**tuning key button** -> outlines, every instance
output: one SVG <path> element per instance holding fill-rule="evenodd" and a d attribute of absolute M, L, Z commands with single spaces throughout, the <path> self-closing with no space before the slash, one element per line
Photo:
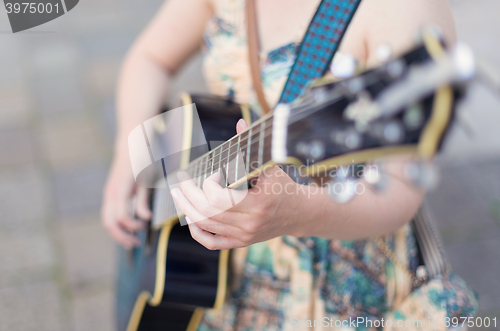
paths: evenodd
<path fill-rule="evenodd" d="M 363 173 L 363 177 L 366 182 L 376 191 L 380 191 L 384 190 L 387 186 L 387 176 L 383 175 L 382 165 L 378 163 L 374 164 L 369 164 L 365 165 L 365 168 Z"/>
<path fill-rule="evenodd" d="M 299 142 L 296 146 L 296 150 L 298 154 L 308 157 L 310 157 L 314 160 L 317 159 L 321 159 L 325 154 L 325 149 L 326 151 L 325 144 L 320 140 L 314 140 L 309 143 L 301 142 Z"/>
<path fill-rule="evenodd" d="M 325 147 L 324 143 L 320 140 L 313 140 L 310 144 L 310 156 L 314 159 L 318 159 L 322 158 L 325 154 Z"/>
<path fill-rule="evenodd" d="M 405 67 L 405 63 L 401 60 L 396 60 L 387 64 L 386 71 L 387 69 L 387 73 L 391 78 L 395 79 L 401 77 L 404 71 Z"/>
<path fill-rule="evenodd" d="M 309 147 L 307 143 L 303 142 L 299 142 L 296 146 L 296 150 L 298 154 L 305 156 L 309 154 Z"/>
<path fill-rule="evenodd" d="M 365 84 L 362 78 L 360 77 L 354 77 L 356 78 L 349 79 L 347 86 L 348 89 L 350 93 L 355 94 L 356 94 L 360 92 L 365 88 Z"/>
<path fill-rule="evenodd" d="M 381 44 L 381 45 L 377 47 L 376 51 L 376 55 L 378 59 L 382 62 L 386 62 L 390 60 L 392 56 L 392 51 L 389 45 L 385 44 Z"/>
<path fill-rule="evenodd" d="M 404 177 L 414 186 L 421 189 L 426 190 L 430 190 L 434 189 L 437 185 L 439 181 L 439 173 L 436 167 L 431 164 L 427 162 L 421 161 L 414 161 L 406 164 L 404 168 Z"/>
<path fill-rule="evenodd" d="M 322 88 L 318 88 L 314 90 L 314 95 L 313 93 L 314 101 L 316 101 L 318 103 L 323 103 L 327 100 L 328 96 L 328 92 L 326 89 Z"/>
<path fill-rule="evenodd" d="M 344 141 L 345 146 L 349 149 L 352 150 L 356 149 L 360 147 L 362 142 L 362 138 L 360 134 L 357 132 L 353 130 L 354 131 L 348 131 L 346 135 Z"/>
<path fill-rule="evenodd" d="M 360 147 L 362 143 L 362 137 L 360 133 L 353 129 L 351 130 L 332 133 L 331 137 L 333 142 L 337 145 L 348 149 L 349 150 L 354 150 Z"/>
<path fill-rule="evenodd" d="M 358 63 L 356 59 L 351 55 L 338 53 L 334 58 L 330 66 L 330 70 L 333 75 L 337 78 L 348 78 L 353 76 L 356 72 L 357 66 L 358 68 Z"/>
<path fill-rule="evenodd" d="M 352 179 L 340 179 L 336 180 L 329 181 L 326 185 L 326 191 L 331 199 L 339 204 L 343 204 L 348 202 L 354 198 L 356 191 L 356 180 Z"/>
<path fill-rule="evenodd" d="M 415 104 L 411 106 L 404 112 L 403 119 L 404 123 L 408 129 L 413 130 L 420 128 L 423 124 L 424 120 L 424 113 L 423 108 L 421 104 Z"/>
<path fill-rule="evenodd" d="M 402 141 L 404 137 L 404 129 L 401 124 L 397 121 L 392 121 L 385 124 L 383 129 L 382 136 L 385 141 L 391 144 L 394 144 Z"/>

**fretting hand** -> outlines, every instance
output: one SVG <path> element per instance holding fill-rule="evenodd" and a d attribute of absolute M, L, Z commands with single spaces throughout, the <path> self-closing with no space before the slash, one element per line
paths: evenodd
<path fill-rule="evenodd" d="M 282 170 L 275 166 L 266 169 L 253 183 L 253 187 L 247 191 L 233 190 L 221 187 L 220 183 L 221 177 L 220 173 L 216 173 L 205 180 L 201 188 L 197 187 L 193 179 L 185 172 L 180 172 L 178 176 L 181 188 L 172 189 L 171 193 L 177 205 L 186 216 L 192 237 L 208 249 L 230 249 L 268 240 L 281 235 L 293 235 L 298 234 L 299 218 L 302 200 L 296 183 Z M 248 126 L 244 120 L 240 120 L 237 125 L 237 133 L 245 130 Z"/>

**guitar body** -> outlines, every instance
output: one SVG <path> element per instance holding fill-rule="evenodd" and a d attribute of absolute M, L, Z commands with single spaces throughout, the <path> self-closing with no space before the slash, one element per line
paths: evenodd
<path fill-rule="evenodd" d="M 152 209 L 156 222 L 164 222 L 159 229 L 150 225 L 148 230 L 138 234 L 142 242 L 141 246 L 130 251 L 120 248 L 119 257 L 119 274 L 117 286 L 117 316 L 118 330 L 124 331 L 146 330 L 150 331 L 163 330 L 176 331 L 195 330 L 203 313 L 198 307 L 213 308 L 221 305 L 225 295 L 227 272 L 228 251 L 210 251 L 192 239 L 187 226 L 181 226 L 177 219 L 169 220 L 161 219 L 163 205 L 172 203 L 168 188 L 153 189 Z M 236 123 L 244 115 L 239 105 L 225 99 L 211 96 L 191 96 L 184 94 L 182 98 L 183 105 L 195 103 L 206 140 L 212 148 L 215 142 L 224 142 L 236 134 Z M 193 148 L 190 152 L 190 159 L 196 159 L 203 150 Z M 179 166 L 175 164 L 169 168 L 175 168 Z"/>

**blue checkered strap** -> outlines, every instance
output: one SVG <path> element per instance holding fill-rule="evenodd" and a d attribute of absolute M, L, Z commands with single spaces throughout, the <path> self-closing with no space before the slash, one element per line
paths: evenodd
<path fill-rule="evenodd" d="M 279 101 L 281 103 L 290 103 L 300 96 L 309 82 L 313 80 L 321 77 L 326 73 L 333 58 L 352 19 L 361 1 L 362 0 L 322 0 L 307 30 L 300 46 L 298 50 L 296 59 L 293 65 Z"/>

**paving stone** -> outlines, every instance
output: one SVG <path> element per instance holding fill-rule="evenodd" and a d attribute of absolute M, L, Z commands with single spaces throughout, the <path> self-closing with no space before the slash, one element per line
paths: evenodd
<path fill-rule="evenodd" d="M 2 157 L 0 160 L 0 167 L 19 166 L 24 164 L 33 162 L 35 158 L 32 137 L 32 133 L 26 129 L 19 130 L 0 130 L 0 154 Z"/>
<path fill-rule="evenodd" d="M 40 264 L 27 267 L 10 270 L 0 273 L 0 288 L 12 287 L 16 287 L 42 282 L 53 281 L 61 278 L 62 270 L 59 265 L 53 264 L 38 265 Z"/>
<path fill-rule="evenodd" d="M 64 330 L 62 323 L 62 315 L 60 295 L 56 284 L 49 282 L 45 282 L 16 287 L 0 289 L 0 331 L 11 331 L 15 330 L 24 331 L 55 331 Z"/>
<path fill-rule="evenodd" d="M 483 240 L 496 239 L 498 240 L 500 237 L 500 227 L 492 222 L 488 224 L 482 224 L 460 225 L 445 227 L 446 228 L 441 227 L 440 232 L 444 245 L 452 245 L 458 243 L 464 243 L 475 242 Z"/>
<path fill-rule="evenodd" d="M 44 120 L 53 122 L 68 118 L 76 118 L 80 119 L 85 112 L 85 99 L 80 81 L 78 80 L 76 72 L 63 74 L 45 75 L 35 81 L 38 109 Z"/>
<path fill-rule="evenodd" d="M 476 201 L 473 196 L 462 187 L 456 178 L 443 174 L 438 187 L 435 191 L 428 193 L 427 200 L 432 211 L 439 228 L 443 228 L 455 226 L 467 226 L 472 224 L 481 225 L 490 224 L 488 209 Z"/>
<path fill-rule="evenodd" d="M 50 204 L 50 199 L 47 193 L 50 193 L 49 187 L 40 170 L 33 167 L 21 167 L 18 169 L 5 170 L 0 172 L 0 208 L 1 212 L 0 221 L 0 233 L 6 236 L 16 234 L 20 236 L 32 233 L 37 233 L 44 229 L 47 225 L 45 221 L 49 212 Z"/>
<path fill-rule="evenodd" d="M 22 44 L 19 39 L 11 35 L 2 34 L 1 37 L 2 38 L 0 50 L 0 59 L 2 66 L 1 65 L 2 70 L 0 70 L 0 85 L 9 85 L 13 82 L 24 76 L 28 71 L 24 62 L 25 58 L 22 51 Z"/>
<path fill-rule="evenodd" d="M 500 174 L 498 170 L 500 167 L 500 159 L 479 162 L 474 161 L 458 165 L 448 164 L 442 167 L 441 174 L 441 179 L 439 185 L 435 191 L 428 194 L 429 203 L 434 212 L 439 226 L 444 228 L 462 225 L 468 226 L 473 225 L 484 225 L 488 226 L 495 223 L 492 207 L 496 201 L 500 200 Z"/>
<path fill-rule="evenodd" d="M 93 287 L 105 285 L 110 287 L 114 280 L 114 274 L 116 261 L 115 256 L 115 245 L 101 224 L 98 216 L 82 219 L 77 222 L 61 222 L 60 226 L 61 232 L 61 240 L 63 244 L 64 263 L 71 288 L 80 293 L 90 291 Z"/>
<path fill-rule="evenodd" d="M 55 196 L 56 212 L 61 219 L 73 219 L 85 216 L 94 216 L 99 212 L 101 203 L 102 191 L 107 175 L 107 167 L 99 163 L 88 163 L 69 168 L 54 171 Z"/>
<path fill-rule="evenodd" d="M 483 311 L 496 309 L 500 309 L 500 287 L 498 284 L 498 276 L 500 273 L 500 242 L 497 238 L 471 243 L 459 243 L 445 247 L 445 251 L 454 270 L 472 286 L 480 294 L 480 306 Z"/>
<path fill-rule="evenodd" d="M 86 89 L 91 92 L 94 97 L 99 98 L 105 98 L 113 95 L 116 88 L 116 83 L 120 67 L 120 62 L 115 59 L 117 58 L 110 58 L 106 59 L 93 61 L 85 65 L 84 77 Z"/>
<path fill-rule="evenodd" d="M 134 40 L 130 34 L 123 31 L 112 31 L 110 28 L 94 33 L 83 34 L 79 40 L 82 50 L 82 54 L 86 59 L 105 58 L 113 57 L 117 59 L 120 59 L 124 56 Z"/>
<path fill-rule="evenodd" d="M 45 77 L 60 73 L 67 73 L 78 67 L 79 55 L 76 45 L 66 40 L 59 39 L 58 41 L 45 43 L 36 48 L 34 54 L 34 66 L 38 75 L 42 75 Z"/>
<path fill-rule="evenodd" d="M 54 265 L 56 261 L 52 244 L 48 235 L 38 234 L 40 235 L 12 236 L 1 236 L 0 245 L 0 273 L 9 272 L 16 272 L 20 270 L 28 268 L 45 267 Z"/>
<path fill-rule="evenodd" d="M 73 314 L 73 329 L 76 331 L 106 331 L 115 330 L 114 321 L 114 293 L 109 290 L 95 295 L 84 295 L 75 297 L 72 304 Z"/>
<path fill-rule="evenodd" d="M 31 94 L 28 88 L 21 83 L 12 82 L 9 84 L 0 85 L 0 129 L 11 129 L 24 127 L 28 126 L 32 116 L 32 112 L 33 102 Z"/>
<path fill-rule="evenodd" d="M 88 119 L 74 120 L 62 121 L 51 125 L 47 125 L 43 127 L 40 134 L 42 147 L 44 151 L 44 155 L 53 168 L 65 168 L 70 167 L 87 162 L 97 162 L 105 158 L 108 153 L 107 146 L 103 143 L 104 139 L 100 126 L 96 123 Z"/>

